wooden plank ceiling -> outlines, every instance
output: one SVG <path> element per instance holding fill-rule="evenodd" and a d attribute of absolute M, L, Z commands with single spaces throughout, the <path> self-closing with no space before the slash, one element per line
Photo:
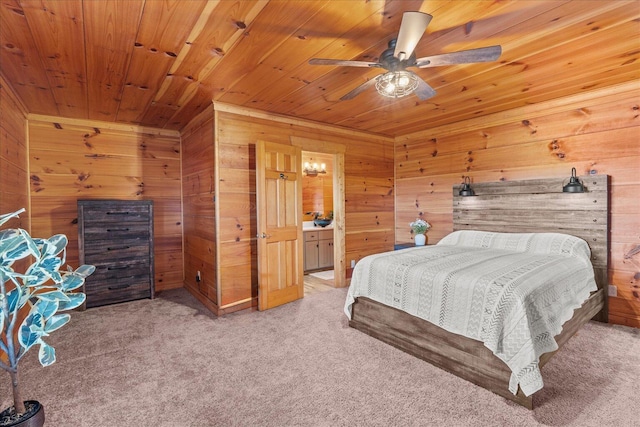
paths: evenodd
<path fill-rule="evenodd" d="M 392 136 L 400 135 L 571 94 L 640 79 L 640 2 L 633 0 L 503 0 L 499 1 L 399 0 L 260 0 L 252 1 L 210 0 L 0 0 L 0 71 L 25 104 L 30 113 L 137 124 L 179 130 L 212 100 Z M 396 34 L 405 10 L 420 10 L 434 16 L 416 49 L 418 57 L 498 44 L 504 49 L 497 62 L 419 69 L 412 69 L 436 89 L 437 95 L 423 102 L 412 96 L 397 100 L 381 97 L 373 88 L 346 102 L 338 98 L 382 71 L 378 69 L 308 65 L 308 59 L 315 57 L 375 61 Z"/>

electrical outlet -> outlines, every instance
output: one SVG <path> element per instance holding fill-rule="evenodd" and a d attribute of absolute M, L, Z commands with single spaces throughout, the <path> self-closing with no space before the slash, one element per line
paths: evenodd
<path fill-rule="evenodd" d="M 613 285 L 608 285 L 608 296 L 613 297 L 617 297 L 617 286 Z"/>
<path fill-rule="evenodd" d="M 196 278 L 196 282 L 200 282 L 201 280 L 201 272 L 199 271 L 197 271 Z"/>
<path fill-rule="evenodd" d="M 355 260 L 351 260 L 351 267 L 352 269 L 355 268 L 356 261 Z"/>

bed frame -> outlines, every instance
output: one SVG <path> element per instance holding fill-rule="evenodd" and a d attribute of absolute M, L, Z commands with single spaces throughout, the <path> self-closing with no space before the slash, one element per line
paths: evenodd
<path fill-rule="evenodd" d="M 591 258 L 598 288 L 568 322 L 564 324 L 562 332 L 555 337 L 560 348 L 585 323 L 592 319 L 607 322 L 607 277 L 609 246 L 608 208 L 609 204 L 609 175 L 580 176 L 585 186 L 585 193 L 562 193 L 563 180 L 558 178 L 533 180 L 496 182 L 472 184 L 476 197 L 462 197 L 458 195 L 461 185 L 453 186 L 453 218 L 454 230 L 470 229 L 501 232 L 559 232 L 577 236 L 588 242 L 592 252 Z M 451 333 L 429 322 L 367 298 L 359 297 L 353 306 L 351 326 L 445 370 L 528 408 L 533 409 L 533 396 L 525 396 L 519 388 L 516 396 L 508 390 L 511 370 L 479 341 Z M 539 365 L 541 369 L 555 352 L 541 355 Z"/>

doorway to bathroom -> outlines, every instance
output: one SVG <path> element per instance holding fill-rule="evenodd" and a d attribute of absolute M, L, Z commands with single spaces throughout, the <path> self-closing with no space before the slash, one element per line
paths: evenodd
<path fill-rule="evenodd" d="M 310 242 L 317 238 L 318 261 L 317 268 L 309 270 L 305 268 L 309 273 L 304 275 L 306 285 L 307 279 L 314 282 L 315 289 L 324 289 L 323 285 L 330 287 L 346 287 L 345 244 L 345 174 L 344 170 L 346 146 L 340 143 L 318 140 L 297 136 L 290 136 L 291 145 L 300 147 L 302 151 L 303 182 L 306 176 L 311 179 L 304 171 L 305 163 L 309 163 L 309 168 L 313 170 L 313 164 L 317 163 L 318 173 L 313 179 L 322 178 L 322 191 L 315 191 L 311 198 L 312 203 L 308 209 L 303 210 L 303 223 L 311 234 L 307 236 Z M 321 254 L 328 254 L 328 251 L 320 251 L 321 246 L 326 250 L 326 242 L 330 240 L 333 258 L 333 277 L 332 281 L 328 276 L 316 277 L 321 274 L 330 275 L 331 267 L 324 263 L 325 259 L 320 259 Z M 321 212 L 318 220 L 332 220 L 329 224 L 313 224 L 314 214 L 304 215 L 307 212 Z M 312 188 L 321 188 L 320 182 L 307 181 L 308 194 Z M 321 173 L 322 163 L 325 163 L 326 173 Z M 308 248 L 313 251 L 314 244 L 309 242 Z M 309 171 L 312 176 L 316 171 Z M 333 211 L 333 218 L 331 218 L 330 211 Z M 315 262 L 313 257 L 310 262 Z M 304 181 L 302 186 L 304 192 Z"/>
<path fill-rule="evenodd" d="M 302 190 L 303 235 L 304 245 L 304 273 L 305 295 L 333 288 L 334 284 L 334 191 L 334 158 L 333 154 L 307 151 L 302 151 L 302 158 L 303 165 Z"/>

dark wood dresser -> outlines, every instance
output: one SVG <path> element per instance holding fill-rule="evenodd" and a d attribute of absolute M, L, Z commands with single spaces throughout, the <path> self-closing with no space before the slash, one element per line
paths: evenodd
<path fill-rule="evenodd" d="M 153 218 L 153 202 L 148 200 L 78 200 L 78 231 L 79 259 L 80 265 L 87 264 L 94 265 L 97 269 L 85 281 L 86 304 L 87 308 L 145 298 L 153 298 L 154 294 Z"/>

